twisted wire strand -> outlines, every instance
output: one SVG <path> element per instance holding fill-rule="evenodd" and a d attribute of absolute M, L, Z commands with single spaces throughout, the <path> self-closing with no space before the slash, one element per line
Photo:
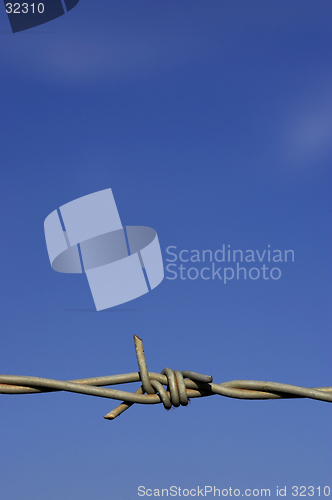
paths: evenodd
<path fill-rule="evenodd" d="M 64 381 L 37 377 L 6 375 L 0 375 L 0 394 L 27 394 L 47 392 L 64 391 L 119 400 L 123 402 L 103 418 L 112 420 L 131 407 L 134 403 L 147 404 L 155 404 L 162 403 L 166 409 L 181 406 L 187 406 L 190 398 L 211 396 L 216 394 L 231 398 L 256 400 L 263 399 L 309 398 L 332 403 L 332 387 L 323 387 L 309 388 L 273 382 L 249 380 L 237 380 L 216 384 L 212 380 L 212 376 L 205 375 L 190 371 L 181 371 L 164 368 L 161 373 L 148 372 L 142 340 L 134 334 L 135 348 L 139 372 Z M 134 393 L 116 389 L 112 389 L 102 386 L 130 383 L 132 382 L 142 382 L 142 384 Z"/>

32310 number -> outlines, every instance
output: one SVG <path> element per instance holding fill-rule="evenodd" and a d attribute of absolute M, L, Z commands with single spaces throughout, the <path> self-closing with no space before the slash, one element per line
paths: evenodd
<path fill-rule="evenodd" d="M 41 14 L 44 12 L 45 8 L 43 3 L 38 3 L 38 6 L 37 4 L 33 3 L 29 5 L 28 3 L 13 3 L 15 4 L 10 3 L 6 3 L 6 13 L 9 14 L 18 14 L 22 13 L 25 14 L 30 12 L 34 14 L 35 12 Z M 35 5 L 36 5 L 36 9 L 35 10 Z"/>

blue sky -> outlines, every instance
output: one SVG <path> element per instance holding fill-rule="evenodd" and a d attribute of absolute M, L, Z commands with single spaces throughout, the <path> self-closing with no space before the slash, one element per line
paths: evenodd
<path fill-rule="evenodd" d="M 268 380 L 312 387 L 332 385 L 331 354 L 331 169 L 332 151 L 331 35 L 331 2 L 321 0 L 265 1 L 132 1 L 82 0 L 71 12 L 41 27 L 12 35 L 4 9 L 0 12 L 1 124 L 2 293 L 0 371 L 5 374 L 31 375 L 65 380 L 137 371 L 133 333 L 143 338 L 149 370 L 160 371 L 166 366 L 212 374 L 216 383 L 236 379 Z M 331 409 L 328 403 L 308 400 L 240 401 L 217 396 L 193 400 L 189 407 L 166 411 L 160 406 L 135 406 L 111 423 L 101 418 L 117 404 L 109 400 L 72 394 L 1 396 L 0 497 L 7 500 L 135 499 L 140 485 L 150 488 L 214 486 L 221 488 L 270 488 L 272 498 L 277 487 L 306 486 L 331 486 Z M 227 245 L 234 249 L 294 249 L 295 262 L 279 263 L 282 274 L 278 280 L 165 280 L 152 292 L 116 308 L 96 313 L 86 277 L 56 273 L 50 268 L 43 231 L 44 218 L 56 208 L 78 197 L 111 187 L 123 224 L 151 226 L 157 231 L 166 266 L 166 248 L 215 251 Z"/>

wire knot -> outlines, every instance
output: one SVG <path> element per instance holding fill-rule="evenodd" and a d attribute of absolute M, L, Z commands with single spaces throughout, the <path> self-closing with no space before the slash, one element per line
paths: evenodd
<path fill-rule="evenodd" d="M 134 335 L 135 348 L 143 390 L 148 394 L 158 394 L 165 409 L 169 410 L 172 406 L 176 407 L 183 406 L 187 406 L 189 402 L 184 377 L 185 377 L 195 382 L 206 383 L 211 383 L 213 379 L 211 376 L 202 375 L 194 372 L 186 371 L 173 370 L 170 368 L 164 368 L 161 373 L 167 377 L 167 392 L 161 382 L 150 378 L 146 362 L 142 340 L 136 335 Z"/>
<path fill-rule="evenodd" d="M 134 335 L 135 348 L 143 390 L 148 394 L 158 394 L 164 406 L 168 411 L 172 406 L 177 407 L 181 405 L 186 406 L 189 402 L 182 372 L 176 370 L 174 371 L 170 368 L 164 368 L 161 373 L 166 376 L 168 393 L 160 381 L 155 380 L 151 380 L 149 374 L 146 363 L 142 341 L 138 336 Z"/>
<path fill-rule="evenodd" d="M 151 384 L 157 392 L 161 399 L 165 409 L 169 410 L 172 406 L 176 407 L 183 406 L 187 406 L 189 401 L 187 394 L 186 388 L 183 375 L 180 371 L 176 370 L 173 371 L 171 368 L 164 368 L 161 373 L 167 376 L 167 385 L 168 393 L 166 391 L 161 383 L 155 380 L 151 380 Z"/>

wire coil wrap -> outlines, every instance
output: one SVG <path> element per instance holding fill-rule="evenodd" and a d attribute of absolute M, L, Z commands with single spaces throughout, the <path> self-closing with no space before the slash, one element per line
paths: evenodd
<path fill-rule="evenodd" d="M 139 372 L 65 381 L 25 376 L 0 375 L 0 394 L 28 394 L 46 392 L 65 391 L 113 399 L 123 401 L 103 418 L 112 420 L 131 407 L 134 403 L 147 404 L 155 404 L 162 403 L 166 409 L 188 405 L 189 398 L 203 397 L 217 394 L 228 397 L 240 399 L 270 399 L 293 398 L 309 398 L 332 403 L 332 387 L 307 388 L 286 384 L 271 382 L 248 380 L 238 380 L 215 384 L 211 376 L 205 375 L 190 371 L 181 371 L 164 368 L 161 373 L 148 372 L 142 340 L 134 334 L 134 339 Z M 102 387 L 112 385 L 141 381 L 142 385 L 133 393 L 120 390 Z"/>

